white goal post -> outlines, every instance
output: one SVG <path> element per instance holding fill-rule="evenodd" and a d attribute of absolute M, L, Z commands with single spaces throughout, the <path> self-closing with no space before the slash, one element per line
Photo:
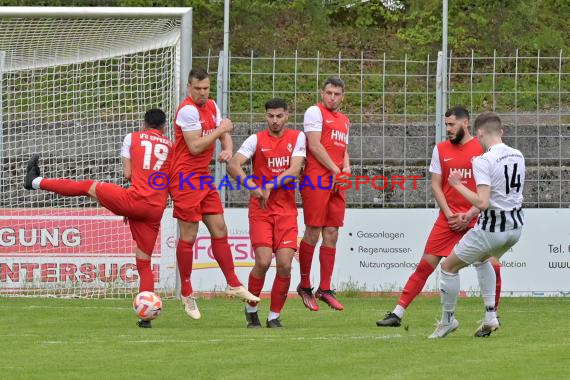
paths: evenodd
<path fill-rule="evenodd" d="M 86 197 L 68 198 L 47 193 L 25 191 L 22 185 L 25 163 L 33 153 L 40 153 L 42 176 L 107 181 L 125 185 L 119 153 L 123 136 L 139 128 L 145 110 L 155 107 L 162 108 L 168 116 L 170 126 L 177 104 L 186 94 L 185 78 L 191 68 L 192 56 L 192 8 L 30 7 L 0 7 L 0 295 L 22 295 L 100 297 L 130 296 L 137 291 L 138 276 L 134 262 L 133 243 L 129 231 L 120 218 L 111 214 Z M 176 279 L 174 259 L 161 254 L 164 238 L 155 247 L 153 266 L 158 291 L 166 295 L 174 291 Z"/>

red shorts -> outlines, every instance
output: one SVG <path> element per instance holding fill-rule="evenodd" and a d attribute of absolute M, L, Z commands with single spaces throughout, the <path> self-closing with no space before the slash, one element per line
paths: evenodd
<path fill-rule="evenodd" d="M 466 230 L 459 232 L 451 230 L 448 225 L 444 225 L 437 223 L 435 223 L 431 231 L 425 246 L 423 253 L 441 257 L 448 257 L 455 246 L 470 228 Z"/>
<path fill-rule="evenodd" d="M 297 251 L 298 247 L 297 243 L 298 233 L 297 219 L 296 215 L 276 215 L 274 216 L 257 216 L 249 217 L 249 232 L 251 243 L 254 249 L 261 247 L 268 247 L 273 249 L 273 252 L 277 252 L 278 249 L 289 248 Z"/>
<path fill-rule="evenodd" d="M 199 180 L 192 179 L 191 182 L 196 189 L 196 191 L 187 184 L 182 184 L 185 186 L 180 190 L 177 180 L 172 182 L 170 188 L 170 194 L 174 203 L 173 217 L 186 222 L 198 222 L 202 220 L 202 215 L 207 214 L 223 214 L 223 209 L 219 195 L 216 189 L 211 189 L 206 185 L 200 184 Z"/>
<path fill-rule="evenodd" d="M 300 191 L 302 199 L 305 225 L 313 227 L 339 227 L 343 226 L 346 206 L 346 190 L 335 191 L 331 189 L 319 189 L 316 180 L 311 182 L 315 187 L 314 191 L 311 187 L 304 186 Z"/>
<path fill-rule="evenodd" d="M 134 192 L 111 183 L 98 182 L 96 186 L 96 193 L 99 203 L 114 214 L 127 217 L 132 236 L 138 248 L 147 255 L 152 255 L 160 227 L 164 207 L 149 204 L 140 199 Z"/>

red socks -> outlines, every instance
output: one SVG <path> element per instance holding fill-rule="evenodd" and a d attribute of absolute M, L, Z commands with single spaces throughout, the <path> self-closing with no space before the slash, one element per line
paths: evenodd
<path fill-rule="evenodd" d="M 241 283 L 237 277 L 235 273 L 234 266 L 233 257 L 230 246 L 228 242 L 227 236 L 219 238 L 211 238 L 212 251 L 215 259 L 219 265 L 225 277 L 227 282 L 229 286 L 236 287 L 241 286 Z"/>
<path fill-rule="evenodd" d="M 40 183 L 40 189 L 56 193 L 63 196 L 84 196 L 88 195 L 89 190 L 94 181 L 92 180 L 77 181 L 69 179 L 42 179 Z"/>
<path fill-rule="evenodd" d="M 139 292 L 147 291 L 154 292 L 154 281 L 153 274 L 151 268 L 151 260 L 144 260 L 136 258 L 136 265 L 140 280 L 139 281 Z"/>
<path fill-rule="evenodd" d="M 249 292 L 258 297 L 261 293 L 264 283 L 265 279 L 265 275 L 263 278 L 258 278 L 254 277 L 250 272 L 248 283 L 248 288 Z M 247 303 L 251 306 L 256 306 L 257 304 L 258 303 L 249 302 Z"/>
<path fill-rule="evenodd" d="M 426 260 L 421 259 L 414 273 L 410 277 L 407 282 L 400 298 L 398 304 L 404 308 L 407 308 L 409 305 L 421 291 L 425 285 L 428 278 L 435 269 Z"/>
<path fill-rule="evenodd" d="M 498 310 L 501 293 L 501 275 L 500 270 L 501 266 L 500 263 L 498 263 L 492 262 L 493 268 L 495 272 L 496 276 L 496 287 L 495 306 L 495 310 Z"/>
<path fill-rule="evenodd" d="M 311 268 L 315 247 L 309 244 L 302 240 L 299 247 L 300 277 L 301 275 L 301 288 L 311 288 L 310 274 Z"/>
<path fill-rule="evenodd" d="M 322 290 L 331 290 L 331 281 L 334 267 L 336 250 L 335 248 L 327 247 L 321 245 L 320 250 L 319 258 L 320 264 L 320 273 L 321 275 L 320 280 L 320 284 L 319 288 Z"/>
<path fill-rule="evenodd" d="M 191 277 L 193 258 L 193 244 L 179 239 L 177 246 L 176 253 L 178 267 L 180 275 L 181 283 L 181 296 L 187 297 L 192 294 Z"/>
<path fill-rule="evenodd" d="M 281 277 L 276 275 L 271 292 L 271 296 L 270 311 L 276 313 L 280 313 L 286 301 L 288 294 L 290 284 L 291 280 L 291 277 Z"/>

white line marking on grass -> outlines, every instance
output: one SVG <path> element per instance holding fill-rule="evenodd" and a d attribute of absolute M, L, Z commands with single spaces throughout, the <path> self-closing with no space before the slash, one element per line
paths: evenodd
<path fill-rule="evenodd" d="M 398 339 L 402 337 L 399 333 L 392 335 L 371 335 L 349 336 L 335 336 L 313 337 L 268 337 L 258 336 L 254 338 L 247 338 L 243 336 L 228 337 L 217 339 L 210 339 L 204 340 L 196 339 L 192 340 L 170 339 L 158 339 L 128 340 L 124 343 L 142 344 L 149 343 L 210 343 L 214 344 L 219 343 L 224 343 L 233 340 L 257 342 L 262 341 L 298 341 L 325 340 L 323 341 L 332 340 L 340 341 L 347 340 L 379 340 Z"/>
<path fill-rule="evenodd" d="M 40 305 L 18 306 L 9 305 L 7 306 L 0 306 L 0 309 L 90 309 L 121 310 L 130 310 L 130 307 L 106 306 L 58 306 Z"/>

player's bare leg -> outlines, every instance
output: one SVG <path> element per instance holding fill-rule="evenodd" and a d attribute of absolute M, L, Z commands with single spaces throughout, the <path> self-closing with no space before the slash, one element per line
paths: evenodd
<path fill-rule="evenodd" d="M 248 290 L 255 296 L 259 297 L 265 281 L 266 273 L 271 264 L 272 258 L 272 249 L 268 247 L 257 247 L 255 250 L 255 263 L 250 273 L 248 283 Z M 248 328 L 262 328 L 258 313 L 258 302 L 247 302 L 244 311 Z"/>
<path fill-rule="evenodd" d="M 228 296 L 241 298 L 245 301 L 255 302 L 259 302 L 260 298 L 253 295 L 243 286 L 237 277 L 234 266 L 233 257 L 228 241 L 227 232 L 227 228 L 222 214 L 207 214 L 203 216 L 203 221 L 211 234 L 212 250 L 214 257 L 218 263 L 225 277 L 228 284 L 225 292 Z"/>
<path fill-rule="evenodd" d="M 193 292 L 191 284 L 191 277 L 193 257 L 193 247 L 198 231 L 198 222 L 187 222 L 180 220 L 178 221 L 179 229 L 179 239 L 176 252 L 177 260 L 181 281 L 181 292 L 180 297 L 186 314 L 193 319 L 200 319 L 201 315 L 198 306 L 196 297 L 193 296 Z"/>
<path fill-rule="evenodd" d="M 315 247 L 320 237 L 322 229 L 321 227 L 306 226 L 304 235 L 299 248 L 299 256 L 301 281 L 297 288 L 297 292 L 301 298 L 306 308 L 312 311 L 318 311 L 319 307 L 313 292 L 310 281 L 310 274 L 314 252 Z"/>
<path fill-rule="evenodd" d="M 422 290 L 428 278 L 435 269 L 441 260 L 442 257 L 424 253 L 415 271 L 409 278 L 404 288 L 397 305 L 392 312 L 388 312 L 383 319 L 377 321 L 376 324 L 380 327 L 399 327 L 408 306 Z"/>
<path fill-rule="evenodd" d="M 319 287 L 315 293 L 315 297 L 329 305 L 332 309 L 340 311 L 344 309 L 343 305 L 337 300 L 335 292 L 331 288 L 331 280 L 334 266 L 336 251 L 336 245 L 338 238 L 338 227 L 324 227 L 322 230 L 323 242 L 320 248 L 320 252 L 319 256 L 320 262 L 320 269 L 321 275 Z"/>

